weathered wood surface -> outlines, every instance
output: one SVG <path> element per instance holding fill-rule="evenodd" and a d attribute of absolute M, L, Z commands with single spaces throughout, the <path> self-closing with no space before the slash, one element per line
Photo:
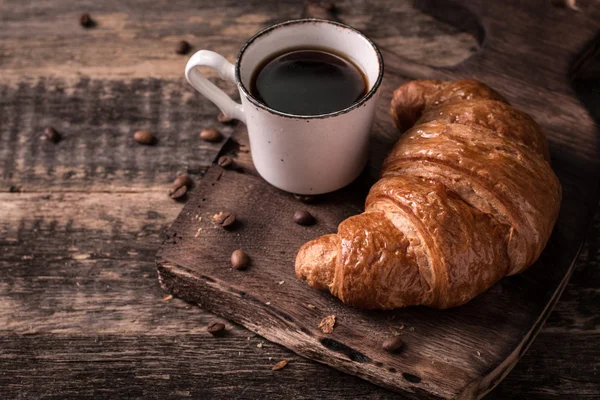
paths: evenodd
<path fill-rule="evenodd" d="M 197 48 L 206 42 L 231 58 L 248 35 L 273 22 L 302 15 L 301 3 L 235 2 L 100 2 L 74 3 L 65 1 L 27 3 L 14 0 L 0 2 L 0 191 L 0 268 L 0 397 L 5 398 L 112 398 L 127 395 L 140 398 L 360 398 L 379 399 L 398 397 L 369 383 L 300 357 L 228 322 L 229 336 L 215 340 L 205 332 L 206 325 L 217 317 L 177 299 L 163 301 L 164 294 L 156 280 L 154 256 L 166 230 L 183 206 L 165 197 L 166 186 L 176 174 L 185 171 L 200 172 L 214 157 L 222 144 L 206 145 L 197 140 L 198 129 L 216 125 L 216 108 L 190 90 L 180 77 L 186 58 L 173 54 L 172 45 L 183 36 Z M 597 213 L 576 271 L 550 319 L 526 355 L 489 398 L 596 398 L 600 387 L 598 375 L 598 288 L 600 284 L 600 213 Z M 409 2 L 388 6 L 382 1 L 373 8 L 360 1 L 340 2 L 341 18 L 347 13 L 355 16 L 347 21 L 367 31 L 379 43 L 391 36 L 385 47 L 417 64 L 451 65 L 471 54 L 474 38 L 413 9 Z M 553 18 L 577 18 L 598 16 L 598 2 L 579 2 L 583 15 L 564 9 L 553 9 Z M 141 127 L 154 131 L 161 141 L 157 147 L 141 147 L 129 140 L 131 132 Z M 38 141 L 43 126 L 54 123 L 66 139 L 56 146 Z M 77 20 L 81 11 L 91 12 L 99 27 L 82 31 Z M 270 366 L 284 357 L 292 361 L 283 371 L 271 372 Z M 590 89 L 587 100 L 592 104 L 595 94 Z"/>

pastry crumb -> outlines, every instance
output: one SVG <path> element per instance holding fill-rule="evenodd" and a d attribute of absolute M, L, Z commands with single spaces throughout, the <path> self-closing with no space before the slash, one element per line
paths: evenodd
<path fill-rule="evenodd" d="M 166 302 L 167 302 L 173 299 L 173 295 L 165 295 L 167 296 L 163 297 L 163 301 Z"/>
<path fill-rule="evenodd" d="M 285 367 L 288 363 L 288 361 L 286 360 L 282 360 L 277 363 L 271 368 L 273 371 L 280 370 Z"/>
<path fill-rule="evenodd" d="M 331 316 L 326 316 L 319 324 L 318 326 L 324 334 L 329 334 L 333 332 L 336 321 L 336 319 L 335 315 L 329 315 Z"/>

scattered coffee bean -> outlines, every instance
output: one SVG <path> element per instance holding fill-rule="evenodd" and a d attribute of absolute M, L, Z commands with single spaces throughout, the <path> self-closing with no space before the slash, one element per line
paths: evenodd
<path fill-rule="evenodd" d="M 58 143 L 61 139 L 61 135 L 52 127 L 46 127 L 43 134 L 41 138 L 45 140 L 49 141 L 53 143 Z"/>
<path fill-rule="evenodd" d="M 211 335 L 216 336 L 222 335 L 225 331 L 225 326 L 223 323 L 217 322 L 213 322 L 208 325 L 207 330 Z"/>
<path fill-rule="evenodd" d="M 177 54 L 184 55 L 188 53 L 191 49 L 191 46 L 187 41 L 183 40 L 179 42 L 178 43 L 175 49 L 175 50 Z"/>
<path fill-rule="evenodd" d="M 300 211 L 296 211 L 294 215 L 294 222 L 300 225 L 306 226 L 313 225 L 316 221 L 314 217 L 307 211 L 304 210 Z"/>
<path fill-rule="evenodd" d="M 181 186 L 185 186 L 189 188 L 192 184 L 192 179 L 188 176 L 190 175 L 179 175 L 174 181 L 172 186 L 174 187 L 172 188 L 178 188 Z"/>
<path fill-rule="evenodd" d="M 229 156 L 222 156 L 218 159 L 217 164 L 220 166 L 225 169 L 230 169 L 233 165 L 233 159 Z"/>
<path fill-rule="evenodd" d="M 203 129 L 200 133 L 200 138 L 205 141 L 210 142 L 217 142 L 221 141 L 223 137 L 222 134 L 215 129 L 211 128 L 206 128 L 208 129 Z"/>
<path fill-rule="evenodd" d="M 231 118 L 220 112 L 217 118 L 218 121 L 223 124 L 233 124 L 237 121 L 233 118 Z"/>
<path fill-rule="evenodd" d="M 182 186 L 176 187 L 171 188 L 168 193 L 171 198 L 174 199 L 180 199 L 184 197 L 187 191 L 187 186 L 183 185 Z"/>
<path fill-rule="evenodd" d="M 400 351 L 403 347 L 404 344 L 402 340 L 399 336 L 393 336 L 385 341 L 383 344 L 383 349 L 391 353 L 395 353 Z"/>
<path fill-rule="evenodd" d="M 243 270 L 247 268 L 250 262 L 250 258 L 249 257 L 243 250 L 239 249 L 233 252 L 231 256 L 231 263 L 234 268 L 239 270 Z"/>
<path fill-rule="evenodd" d="M 141 130 L 142 131 L 136 131 L 133 136 L 134 139 L 137 143 L 146 145 L 150 145 L 154 143 L 154 137 L 150 132 Z"/>
<path fill-rule="evenodd" d="M 236 220 L 235 214 L 228 212 L 220 212 L 213 217 L 216 223 L 225 228 L 231 227 L 235 222 Z"/>
<path fill-rule="evenodd" d="M 313 203 L 315 200 L 316 196 L 308 195 L 306 195 L 294 194 L 294 198 L 299 201 L 308 204 Z"/>
<path fill-rule="evenodd" d="M 87 28 L 93 27 L 94 23 L 90 15 L 91 14 L 85 13 L 81 15 L 79 21 L 81 26 Z"/>

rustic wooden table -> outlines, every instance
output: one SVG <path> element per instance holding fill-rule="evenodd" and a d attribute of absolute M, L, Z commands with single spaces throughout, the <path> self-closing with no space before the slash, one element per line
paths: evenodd
<path fill-rule="evenodd" d="M 0 3 L 0 398 L 113 398 L 119 396 L 146 398 L 394 398 L 398 395 L 298 356 L 224 320 L 231 334 L 218 340 L 205 332 L 208 323 L 219 318 L 180 300 L 166 298 L 156 279 L 154 257 L 166 230 L 183 206 L 165 194 L 174 176 L 187 172 L 199 178 L 225 143 L 211 144 L 200 141 L 197 134 L 203 127 L 216 127 L 228 137 L 234 128 L 217 123 L 217 108 L 191 90 L 181 76 L 187 57 L 174 53 L 176 43 L 185 38 L 194 48 L 217 49 L 231 60 L 247 37 L 273 23 L 302 16 L 306 12 L 303 3 L 266 1 L 182 1 L 78 2 L 77 6 L 66 0 L 33 3 L 7 0 Z M 600 391 L 599 362 L 600 212 L 597 212 L 574 274 L 557 307 L 525 357 L 488 398 L 597 398 Z M 476 48 L 475 38 L 414 9 L 409 2 L 355 0 L 339 2 L 344 21 L 366 31 L 379 45 L 411 61 L 436 66 L 452 65 L 468 57 Z M 581 98 L 588 104 L 600 104 L 599 74 L 580 84 Z M 133 130 L 148 129 L 158 137 L 156 146 L 140 146 L 131 139 Z M 58 144 L 39 140 L 45 126 L 52 125 L 63 135 Z M 78 24 L 81 12 L 89 12 L 96 24 L 87 30 Z M 581 2 L 582 12 L 599 13 L 598 1 Z M 271 366 L 280 359 L 292 360 L 283 371 L 271 371 Z M 216 82 L 231 94 L 235 88 Z M 574 10 L 562 9 L 566 19 Z"/>

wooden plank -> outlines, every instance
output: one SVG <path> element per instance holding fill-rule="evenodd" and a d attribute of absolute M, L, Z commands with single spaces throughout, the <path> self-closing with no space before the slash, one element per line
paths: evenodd
<path fill-rule="evenodd" d="M 218 51 L 232 61 L 245 40 L 261 29 L 278 22 L 301 17 L 306 3 L 251 0 L 242 3 L 234 0 L 215 2 L 186 0 L 177 2 L 163 1 L 138 1 L 126 4 L 115 0 L 106 1 L 75 7 L 67 0 L 61 0 L 48 4 L 39 3 L 25 4 L 17 0 L 5 0 L 0 18 L 3 28 L 0 33 L 0 48 L 4 49 L 0 67 L 5 81 L 20 82 L 23 76 L 58 76 L 71 80 L 78 80 L 80 76 L 91 76 L 97 79 L 128 79 L 154 77 L 181 80 L 187 56 L 177 55 L 174 50 L 178 41 L 184 39 L 191 43 L 193 51 L 205 48 Z M 366 31 L 383 46 L 414 62 L 443 66 L 456 64 L 474 52 L 477 42 L 472 36 L 415 9 L 409 2 L 369 1 L 350 0 L 336 2 L 340 17 L 345 22 Z M 83 29 L 79 24 L 79 15 L 84 12 L 89 12 L 97 25 L 90 29 Z"/>
<path fill-rule="evenodd" d="M 281 347 L 253 336 L 250 340 L 243 336 L 234 335 L 223 338 L 214 338 L 205 333 L 174 336 L 154 335 L 141 336 L 128 334 L 91 336 L 71 335 L 27 335 L 16 337 L 0 336 L 0 387 L 5 398 L 37 398 L 64 399 L 79 398 L 112 399 L 116 397 L 140 398 L 249 399 L 264 397 L 271 399 L 404 399 L 401 395 L 394 394 L 354 377 L 294 355 Z M 597 377 L 580 370 L 579 366 L 584 365 L 597 370 L 600 357 L 597 347 L 589 346 L 597 337 L 590 334 L 572 335 L 566 338 L 559 334 L 541 334 L 530 351 L 537 361 L 522 369 L 517 368 L 491 396 L 490 400 L 573 398 L 574 394 L 581 400 L 596 400 L 598 387 Z M 291 361 L 282 371 L 271 371 L 271 366 L 283 358 Z M 552 373 L 544 374 L 548 364 L 552 365 Z M 570 354 L 580 354 L 577 361 L 572 361 Z M 263 348 L 256 347 L 263 341 Z M 568 348 L 568 354 L 560 348 Z M 557 352 L 564 357 L 558 359 Z"/>
<path fill-rule="evenodd" d="M 233 127 L 220 124 L 216 119 L 219 110 L 209 102 L 199 101 L 187 83 L 154 79 L 137 79 L 127 82 L 83 78 L 72 85 L 61 78 L 42 78 L 24 80 L 15 88 L 4 86 L 0 104 L 0 190 L 9 191 L 11 187 L 21 191 L 132 191 L 141 192 L 165 190 L 177 174 L 184 173 L 200 174 L 211 163 L 225 142 L 207 143 L 199 139 L 199 132 L 206 127 L 215 127 L 229 138 Z M 144 129 L 152 132 L 159 141 L 155 146 L 142 146 L 133 141 L 133 132 Z M 52 125 L 62 134 L 62 140 L 56 144 L 40 140 L 44 126 Z"/>

